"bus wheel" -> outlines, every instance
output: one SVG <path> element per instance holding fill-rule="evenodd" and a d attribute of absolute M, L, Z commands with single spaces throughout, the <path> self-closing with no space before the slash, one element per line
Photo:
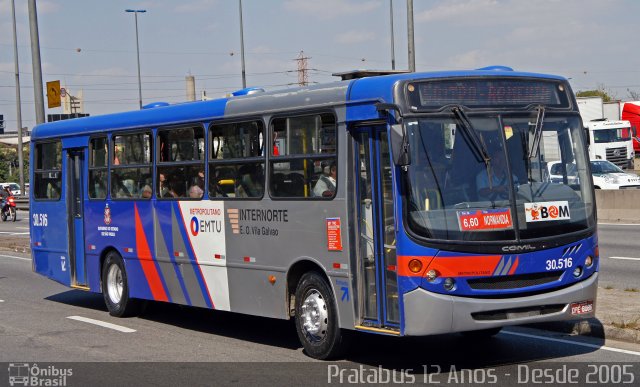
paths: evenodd
<path fill-rule="evenodd" d="M 469 339 L 476 340 L 481 340 L 488 339 L 498 334 L 502 329 L 502 327 L 495 327 L 497 328 L 492 328 L 480 330 L 470 331 L 461 332 L 462 335 Z"/>
<path fill-rule="evenodd" d="M 103 265 L 102 276 L 102 280 L 103 294 L 106 305 L 110 315 L 117 317 L 124 317 L 136 315 L 140 312 L 141 306 L 141 300 L 129 298 L 129 293 L 127 277 L 123 261 L 120 255 L 112 250 L 106 257 Z"/>
<path fill-rule="evenodd" d="M 317 359 L 326 359 L 338 356 L 346 345 L 344 334 L 339 327 L 334 296 L 329 286 L 322 276 L 315 272 L 310 272 L 303 275 L 298 284 L 295 295 L 295 323 L 298 336 L 308 356 Z"/>

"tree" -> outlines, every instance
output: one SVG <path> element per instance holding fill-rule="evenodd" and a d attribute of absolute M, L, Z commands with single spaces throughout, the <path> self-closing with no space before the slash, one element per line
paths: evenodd
<path fill-rule="evenodd" d="M 18 154 L 17 147 L 3 144 L 0 144 L 0 182 L 19 182 Z M 24 170 L 25 182 L 29 182 L 29 147 L 25 145 L 23 154 L 24 166 Z"/>
<path fill-rule="evenodd" d="M 637 101 L 640 100 L 640 92 L 634 90 L 628 89 L 627 90 L 629 98 L 633 101 Z"/>
<path fill-rule="evenodd" d="M 603 100 L 603 102 L 609 102 L 616 99 L 616 96 L 609 90 L 607 90 L 603 84 L 598 84 L 597 89 L 593 90 L 580 91 L 576 93 L 576 97 L 601 97 Z"/>

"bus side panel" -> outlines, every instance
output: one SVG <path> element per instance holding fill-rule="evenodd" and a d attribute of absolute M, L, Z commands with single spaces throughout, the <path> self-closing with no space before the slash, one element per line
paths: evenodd
<path fill-rule="evenodd" d="M 30 226 L 33 266 L 35 272 L 67 286 L 71 286 L 71 271 L 69 257 L 68 212 L 66 206 L 66 196 L 64 190 L 59 201 L 41 201 L 31 200 L 30 207 L 31 222 Z M 67 167 L 63 161 L 63 171 Z"/>
<path fill-rule="evenodd" d="M 353 299 L 348 276 L 349 271 L 348 244 L 348 220 L 345 213 L 342 200 L 336 198 L 332 201 L 296 201 L 226 202 L 226 212 L 227 250 L 233 253 L 227 257 L 232 311 L 263 316 L 289 319 L 287 293 L 287 271 L 299 261 L 312 262 L 319 266 L 321 272 L 329 277 L 329 286 L 333 288 L 341 327 L 350 328 L 354 327 Z M 327 218 L 339 218 L 342 222 L 341 239 L 343 244 L 341 251 L 328 249 Z M 271 283 L 270 276 L 274 276 L 275 282 Z M 291 284 L 295 290 L 297 284 Z"/>
<path fill-rule="evenodd" d="M 87 207 L 87 226 L 85 230 L 87 249 L 92 254 L 100 254 L 106 249 L 114 248 L 123 258 L 132 297 L 156 300 L 166 300 L 166 291 L 151 256 L 149 247 L 154 240 L 148 237 L 153 235 L 152 218 L 140 214 L 150 213 L 151 206 L 148 202 L 135 203 L 131 201 L 92 201 Z M 92 281 L 99 280 L 99 274 L 92 272 L 101 270 L 98 264 L 90 264 Z M 142 227 L 144 218 L 146 226 Z M 96 258 L 89 261 L 97 261 Z"/>
<path fill-rule="evenodd" d="M 222 208 L 217 208 L 209 202 L 197 201 L 176 202 L 172 201 L 155 201 L 155 225 L 153 229 L 155 237 L 155 257 L 158 263 L 158 269 L 166 286 L 170 302 L 214 309 L 229 310 L 229 290 L 223 252 L 219 254 L 220 246 L 224 244 L 224 237 L 215 237 L 216 230 L 220 228 L 214 219 L 222 215 Z"/>

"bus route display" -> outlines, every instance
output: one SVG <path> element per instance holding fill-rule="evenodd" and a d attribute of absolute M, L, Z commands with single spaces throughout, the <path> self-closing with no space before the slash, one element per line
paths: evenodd
<path fill-rule="evenodd" d="M 459 105 L 476 108 L 503 107 L 524 107 L 534 104 L 540 104 L 550 107 L 569 107 L 569 100 L 566 88 L 563 83 L 558 81 L 511 79 L 471 79 L 439 80 L 415 83 L 408 83 L 407 92 L 410 106 L 415 109 L 439 108 L 448 105 Z"/>

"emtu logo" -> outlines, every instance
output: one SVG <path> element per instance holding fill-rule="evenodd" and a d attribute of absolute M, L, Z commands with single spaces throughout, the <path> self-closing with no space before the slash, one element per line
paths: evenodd
<path fill-rule="evenodd" d="M 196 216 L 192 217 L 190 224 L 190 229 L 191 233 L 193 236 L 197 236 L 199 232 L 199 222 Z"/>

